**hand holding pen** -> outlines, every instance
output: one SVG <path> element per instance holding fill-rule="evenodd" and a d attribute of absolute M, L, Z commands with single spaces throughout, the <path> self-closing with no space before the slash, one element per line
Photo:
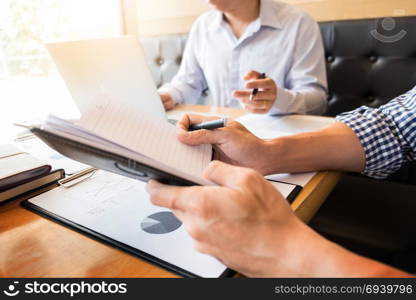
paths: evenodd
<path fill-rule="evenodd" d="M 215 150 L 214 159 L 222 161 L 230 164 L 242 166 L 255 169 L 263 174 L 271 174 L 269 170 L 270 164 L 268 160 L 262 158 L 267 156 L 262 155 L 269 146 L 268 142 L 259 138 L 254 135 L 238 122 L 231 119 L 225 120 L 217 117 L 197 115 L 187 115 L 182 117 L 177 124 L 178 130 L 177 138 L 183 143 L 189 145 L 195 145 L 211 144 Z"/>
<path fill-rule="evenodd" d="M 267 77 L 265 73 L 261 73 L 254 71 L 250 71 L 245 75 L 243 79 L 247 82 L 245 88 L 249 90 L 244 90 L 234 91 L 232 95 L 235 99 L 239 100 L 246 109 L 253 113 L 260 114 L 265 114 L 271 109 L 273 105 L 276 100 L 277 94 L 277 88 L 276 84 L 272 79 Z"/>

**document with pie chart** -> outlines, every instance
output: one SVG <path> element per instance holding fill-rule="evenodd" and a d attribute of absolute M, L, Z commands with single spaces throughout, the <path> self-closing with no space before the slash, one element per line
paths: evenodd
<path fill-rule="evenodd" d="M 151 204 L 143 182 L 103 171 L 98 171 L 92 177 L 81 183 L 68 188 L 59 187 L 28 200 L 31 209 L 40 209 L 45 213 L 59 218 L 70 225 L 75 225 L 79 229 L 86 228 L 100 236 L 118 243 L 119 248 L 127 245 L 126 249 L 136 249 L 143 253 L 142 257 L 167 267 L 173 266 L 176 272 L 182 275 L 205 277 L 220 277 L 228 268 L 214 258 L 196 251 L 193 247 L 193 242 L 178 219 L 169 211 Z"/>
<path fill-rule="evenodd" d="M 61 186 L 28 200 L 24 204 L 27 208 L 40 212 L 82 232 L 83 231 L 122 249 L 158 264 L 184 276 L 210 277 L 217 278 L 231 273 L 227 267 L 211 256 L 199 253 L 194 249 L 192 240 L 185 230 L 181 223 L 169 210 L 152 205 L 150 201 L 143 182 L 104 171 L 97 171 L 93 176 L 80 183 L 68 188 Z M 283 184 L 273 183 L 286 198 L 292 190 Z"/>

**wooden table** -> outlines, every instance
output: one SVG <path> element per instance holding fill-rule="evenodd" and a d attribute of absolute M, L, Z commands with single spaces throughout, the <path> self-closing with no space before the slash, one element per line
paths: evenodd
<path fill-rule="evenodd" d="M 138 258 L 94 240 L 74 231 L 35 214 L 21 207 L 20 202 L 37 194 L 33 193 L 16 201 L 10 202 L 0 207 L 0 277 L 176 277 L 178 276 Z M 328 172 L 324 171 L 317 174 L 304 188 L 293 203 L 292 207 L 299 218 L 306 222 L 314 215 L 338 181 L 341 175 L 337 172 Z M 215 114 L 224 114 L 236 117 L 243 115 L 245 111 L 227 108 L 215 108 L 203 106 L 181 105 L 176 110 L 201 112 Z"/>

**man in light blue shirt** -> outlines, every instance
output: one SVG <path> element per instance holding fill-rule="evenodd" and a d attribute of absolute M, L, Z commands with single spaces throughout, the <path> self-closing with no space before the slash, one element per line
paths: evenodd
<path fill-rule="evenodd" d="M 299 9 L 284 3 L 270 0 L 208 0 L 215 10 L 206 13 L 197 19 L 191 30 L 180 69 L 171 82 L 160 88 L 159 92 L 167 110 L 180 103 L 195 104 L 200 97 L 202 92 L 208 88 L 211 96 L 211 105 L 229 107 L 243 107 L 255 113 L 307 113 L 320 114 L 325 111 L 327 87 L 323 45 L 318 24 L 308 15 Z M 253 88 L 259 88 L 259 93 L 251 100 L 250 95 Z M 259 79 L 261 73 L 266 73 L 266 79 Z"/>

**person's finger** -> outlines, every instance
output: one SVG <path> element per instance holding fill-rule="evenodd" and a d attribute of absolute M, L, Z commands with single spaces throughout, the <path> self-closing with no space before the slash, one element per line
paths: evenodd
<path fill-rule="evenodd" d="M 221 186 L 228 187 L 234 189 L 239 189 L 242 184 L 251 184 L 250 180 L 254 177 L 261 176 L 259 173 L 251 169 L 241 167 L 237 167 L 218 161 L 212 161 L 204 171 L 203 176 L 209 180 Z"/>
<path fill-rule="evenodd" d="M 215 144 L 219 144 L 223 142 L 227 138 L 228 134 L 227 130 L 221 129 L 217 129 L 211 130 L 201 129 L 203 130 L 198 130 L 190 132 L 184 130 L 180 130 L 177 135 L 178 139 L 183 143 L 189 145 Z"/>
<path fill-rule="evenodd" d="M 164 102 L 162 103 L 165 109 L 165 110 L 169 110 L 173 108 L 174 106 L 173 102 Z"/>
<path fill-rule="evenodd" d="M 155 205 L 168 208 L 175 212 L 175 215 L 179 216 L 180 220 L 189 226 L 192 225 L 189 223 L 203 222 L 199 224 L 212 221 L 223 213 L 224 205 L 216 201 L 215 196 L 220 193 L 219 187 L 213 186 L 206 187 L 206 186 L 179 187 L 175 186 L 170 186 L 159 183 L 156 181 L 152 180 L 146 185 L 146 189 L 149 193 L 151 202 Z"/>
<path fill-rule="evenodd" d="M 243 80 L 249 80 L 256 79 L 260 77 L 261 73 L 257 72 L 257 71 L 252 70 L 248 72 L 244 75 Z"/>
<path fill-rule="evenodd" d="M 168 94 L 159 94 L 160 97 L 163 102 L 165 102 L 172 99 L 170 95 Z"/>
<path fill-rule="evenodd" d="M 205 254 L 212 256 L 220 260 L 220 259 L 218 256 L 220 255 L 221 251 L 218 250 L 217 247 L 213 246 L 212 245 L 205 242 L 203 242 L 195 241 L 193 247 L 194 245 L 194 249 L 199 252 Z"/>
<path fill-rule="evenodd" d="M 251 99 L 251 92 L 246 94 L 241 93 L 236 93 L 237 97 L 233 97 L 235 98 L 241 102 L 245 104 L 247 104 L 252 101 L 259 100 L 267 100 L 271 101 L 275 98 L 274 94 L 271 90 L 268 90 L 264 91 L 260 91 L 255 95 L 253 96 L 253 100 L 249 100 Z M 240 96 L 241 94 L 241 98 Z"/>
<path fill-rule="evenodd" d="M 184 211 L 192 213 L 193 208 L 196 201 L 195 196 L 196 191 L 194 189 L 198 187 L 182 187 L 166 185 L 160 183 L 154 180 L 150 180 L 146 186 L 146 191 L 149 193 L 151 202 L 155 205 L 168 208 L 172 210 L 179 211 Z M 193 201 L 189 201 L 190 198 Z"/>
<path fill-rule="evenodd" d="M 177 123 L 177 127 L 182 130 L 187 131 L 189 127 L 191 124 L 190 116 L 187 114 L 186 114 L 181 117 L 181 118 Z"/>
<path fill-rule="evenodd" d="M 266 90 L 269 89 L 273 89 L 275 85 L 273 80 L 269 78 L 265 78 L 267 79 L 262 79 L 252 80 L 248 82 L 245 84 L 245 88 L 250 89 L 256 89 L 254 88 Z"/>
<path fill-rule="evenodd" d="M 179 210 L 175 210 L 171 209 L 171 211 L 177 219 L 183 223 L 186 221 L 186 213 L 183 213 L 185 212 Z"/>
<path fill-rule="evenodd" d="M 252 92 L 251 90 L 236 90 L 232 92 L 232 97 L 237 99 L 240 100 L 249 100 L 250 96 Z"/>
<path fill-rule="evenodd" d="M 187 131 L 190 126 L 194 124 L 198 124 L 204 122 L 220 119 L 219 117 L 215 117 L 199 115 L 187 114 L 183 116 L 182 117 L 177 124 L 177 127 L 186 131 Z"/>

